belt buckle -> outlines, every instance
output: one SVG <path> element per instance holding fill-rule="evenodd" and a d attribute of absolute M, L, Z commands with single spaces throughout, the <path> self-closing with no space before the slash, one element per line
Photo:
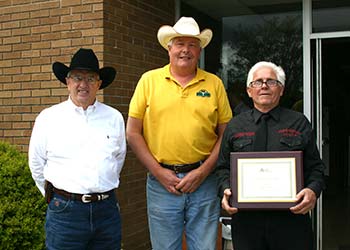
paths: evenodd
<path fill-rule="evenodd" d="M 83 195 L 82 195 L 81 199 L 83 203 L 90 203 L 92 201 L 91 198 L 92 196 L 89 194 L 85 194 Z"/>
<path fill-rule="evenodd" d="M 178 172 L 187 164 L 176 164 L 178 165 L 173 165 L 174 172 L 177 174 L 181 172 Z"/>
<path fill-rule="evenodd" d="M 178 165 L 174 165 L 173 168 L 174 168 L 174 172 L 177 174 L 178 174 L 179 168 L 179 166 Z"/>

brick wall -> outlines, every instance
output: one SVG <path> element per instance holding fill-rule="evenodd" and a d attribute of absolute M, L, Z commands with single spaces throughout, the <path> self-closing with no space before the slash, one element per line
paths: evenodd
<path fill-rule="evenodd" d="M 43 0 L 19 0 L 17 1 L 0 1 L 0 111 L 0 135 L 2 139 L 16 145 L 23 151 L 27 151 L 33 121 L 39 112 L 46 107 L 66 99 L 67 95 L 66 87 L 57 80 L 52 73 L 51 65 L 55 61 L 69 62 L 73 53 L 81 46 L 92 47 L 101 59 L 103 50 L 103 0 L 92 1 L 72 0 L 51 1 Z"/>
<path fill-rule="evenodd" d="M 100 60 L 101 65 L 113 65 L 117 70 L 117 77 L 113 84 L 99 93 L 98 99 L 118 109 L 127 119 L 128 104 L 140 75 L 147 70 L 164 65 L 167 61 L 167 54 L 157 42 L 156 33 L 161 24 L 172 24 L 174 20 L 174 0 L 150 0 L 146 1 L 136 0 L 51 0 L 2 0 L 0 4 L 0 139 L 18 146 L 23 152 L 27 152 L 30 135 L 35 118 L 42 109 L 67 99 L 67 91 L 65 86 L 56 79 L 52 72 L 51 66 L 54 61 L 58 61 L 69 64 L 71 56 L 80 47 L 92 47 Z M 123 250 L 150 249 L 146 212 L 145 191 L 145 180 L 146 172 L 135 158 L 132 152 L 128 151 L 126 163 L 122 172 L 120 188 L 118 194 L 121 206 L 123 231 Z"/>

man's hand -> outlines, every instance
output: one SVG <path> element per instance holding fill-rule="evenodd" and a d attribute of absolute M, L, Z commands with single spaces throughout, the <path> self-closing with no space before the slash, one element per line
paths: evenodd
<path fill-rule="evenodd" d="M 157 172 L 153 174 L 157 179 L 164 187 L 168 192 L 178 195 L 182 195 L 181 191 L 176 188 L 176 186 L 180 183 L 181 179 L 177 177 L 174 171 L 161 167 L 156 171 Z"/>
<path fill-rule="evenodd" d="M 297 198 L 299 202 L 296 206 L 290 208 L 290 211 L 295 214 L 305 214 L 307 213 L 315 207 L 316 201 L 317 200 L 316 195 L 310 188 L 304 188 L 297 194 Z"/>
<path fill-rule="evenodd" d="M 226 212 L 227 210 L 227 213 L 231 215 L 237 213 L 238 211 L 238 209 L 230 206 L 229 201 L 230 197 L 232 194 L 230 189 L 225 189 L 224 191 L 224 195 L 221 202 L 222 207 Z"/>
<path fill-rule="evenodd" d="M 207 177 L 200 168 L 197 168 L 187 173 L 176 186 L 177 187 L 175 188 L 183 193 L 191 193 L 195 191 L 201 184 L 205 179 Z"/>

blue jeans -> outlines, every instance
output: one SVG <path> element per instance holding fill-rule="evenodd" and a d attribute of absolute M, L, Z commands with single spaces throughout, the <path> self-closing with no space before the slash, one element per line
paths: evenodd
<path fill-rule="evenodd" d="M 216 244 L 220 207 L 220 203 L 217 194 L 217 180 L 215 175 L 210 175 L 195 192 L 188 194 L 177 195 L 169 193 L 156 179 L 153 175 L 149 174 L 147 181 L 147 194 L 148 216 L 151 241 L 153 250 L 182 250 L 182 235 L 185 230 L 186 237 L 187 250 L 216 250 Z M 183 178 L 186 174 L 177 174 L 178 178 Z"/>
<path fill-rule="evenodd" d="M 45 225 L 46 235 L 46 246 L 48 250 L 77 250 L 90 249 L 117 250 L 121 249 L 121 222 L 118 203 L 114 195 L 107 199 L 102 201 L 87 203 L 72 200 L 68 200 L 60 195 L 55 194 L 48 205 Z"/>

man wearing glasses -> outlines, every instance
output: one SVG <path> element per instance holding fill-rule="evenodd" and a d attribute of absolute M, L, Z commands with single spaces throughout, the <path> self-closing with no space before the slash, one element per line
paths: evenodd
<path fill-rule="evenodd" d="M 309 212 L 314 208 L 316 201 L 324 187 L 323 173 L 324 165 L 321 160 L 316 145 L 311 125 L 303 114 L 279 106 L 279 101 L 284 92 L 285 74 L 282 68 L 270 62 L 259 62 L 250 69 L 247 80 L 247 92 L 249 96 L 253 100 L 254 108 L 235 117 L 229 122 L 223 136 L 217 166 L 215 171 L 218 176 L 222 208 L 232 215 L 232 237 L 235 250 L 313 250 L 313 236 Z M 230 186 L 230 152 L 256 152 L 258 151 L 303 151 L 303 167 L 304 187 L 297 195 L 297 204 L 285 210 L 245 210 L 232 207 L 229 201 L 233 191 Z M 264 128 L 264 133 L 259 132 Z"/>
<path fill-rule="evenodd" d="M 90 49 L 79 49 L 73 56 L 69 67 L 60 62 L 54 62 L 53 67 L 53 72 L 58 79 L 68 87 L 69 99 L 44 110 L 36 118 L 29 146 L 29 164 L 33 178 L 41 193 L 45 196 L 48 203 L 45 228 L 47 249 L 105 249 L 116 250 L 121 249 L 121 225 L 119 207 L 115 192 L 119 185 L 119 176 L 124 163 L 126 148 L 124 121 L 119 111 L 96 100 L 96 95 L 99 89 L 103 89 L 113 82 L 117 71 L 111 67 L 104 67 L 100 69 L 98 60 L 94 52 Z"/>

